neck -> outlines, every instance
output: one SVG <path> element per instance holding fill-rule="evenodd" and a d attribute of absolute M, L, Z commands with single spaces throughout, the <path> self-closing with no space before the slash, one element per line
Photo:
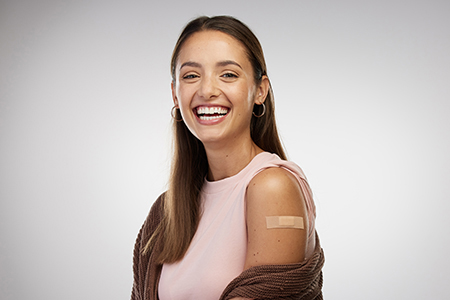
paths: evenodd
<path fill-rule="evenodd" d="M 235 175 L 241 171 L 255 156 L 263 151 L 250 139 L 248 142 L 233 146 L 231 145 L 216 147 L 205 145 L 205 149 L 209 165 L 208 174 L 208 180 L 213 181 L 220 180 Z"/>

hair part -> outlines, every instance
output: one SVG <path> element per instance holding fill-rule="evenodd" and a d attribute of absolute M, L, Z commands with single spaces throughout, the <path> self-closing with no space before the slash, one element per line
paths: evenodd
<path fill-rule="evenodd" d="M 173 121 L 173 144 L 174 150 L 168 189 L 164 198 L 164 215 L 162 221 L 144 249 L 144 254 L 148 253 L 156 243 L 162 245 L 162 250 L 157 259 L 161 263 L 172 263 L 182 259 L 197 229 L 201 214 L 200 192 L 208 171 L 208 162 L 203 144 L 189 130 L 184 122 Z M 255 84 L 260 84 L 263 76 L 267 76 L 266 65 L 262 48 L 257 38 L 245 24 L 231 16 L 221 16 L 209 17 L 203 16 L 190 21 L 183 30 L 174 48 L 171 60 L 171 66 L 172 82 L 176 83 L 176 66 L 179 53 L 187 39 L 195 33 L 208 30 L 220 31 L 238 40 L 244 47 L 253 69 Z M 285 160 L 286 156 L 275 124 L 274 98 L 272 88 L 269 80 L 269 90 L 264 102 L 267 112 L 261 117 L 252 117 L 250 125 L 251 137 L 255 144 L 265 151 L 275 153 Z M 180 111 L 176 109 L 175 118 L 179 120 L 182 118 Z M 254 105 L 255 114 L 259 115 L 260 105 Z"/>

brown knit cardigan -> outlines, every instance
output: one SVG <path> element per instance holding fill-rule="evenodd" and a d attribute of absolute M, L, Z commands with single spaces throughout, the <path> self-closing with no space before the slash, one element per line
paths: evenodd
<path fill-rule="evenodd" d="M 236 297 L 241 297 L 255 299 L 288 299 L 311 300 L 319 300 L 323 299 L 321 290 L 323 282 L 322 269 L 324 262 L 324 255 L 316 232 L 316 246 L 313 255 L 307 260 L 301 263 L 284 265 L 266 265 L 249 268 L 241 273 L 240 275 L 230 282 L 221 295 L 220 300 L 227 300 Z M 143 256 L 142 251 L 150 237 L 158 225 L 161 220 L 162 212 L 162 204 L 163 198 L 161 195 L 153 205 L 147 218 L 138 234 L 134 250 L 133 265 L 134 281 L 132 291 L 131 300 L 158 300 L 157 286 L 158 287 L 162 265 L 155 263 L 158 248 L 157 244 L 152 252 Z"/>

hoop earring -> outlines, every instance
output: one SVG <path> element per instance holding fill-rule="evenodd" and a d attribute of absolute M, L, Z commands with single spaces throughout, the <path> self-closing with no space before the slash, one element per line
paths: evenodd
<path fill-rule="evenodd" d="M 177 122 L 179 122 L 183 120 L 182 118 L 180 119 L 176 119 L 176 109 L 180 109 L 178 107 L 174 106 L 171 110 L 171 115 L 173 119 Z"/>
<path fill-rule="evenodd" d="M 253 114 L 253 115 L 258 118 L 262 117 L 265 113 L 266 112 L 266 108 L 264 103 L 261 103 L 262 107 L 263 107 L 263 111 L 260 115 L 256 115 L 254 111 Z"/>

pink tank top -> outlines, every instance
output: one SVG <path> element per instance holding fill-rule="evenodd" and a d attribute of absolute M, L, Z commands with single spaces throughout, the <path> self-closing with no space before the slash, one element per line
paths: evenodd
<path fill-rule="evenodd" d="M 253 158 L 251 162 L 236 175 L 218 181 L 210 182 L 206 180 L 201 192 L 202 208 L 202 216 L 197 230 L 183 259 L 176 263 L 163 265 L 158 291 L 160 300 L 189 299 L 205 299 L 218 300 L 227 285 L 243 271 L 246 256 L 247 242 L 245 203 L 246 189 L 252 178 L 261 171 L 270 167 L 282 167 L 294 174 L 299 182 L 305 197 L 309 222 L 309 240 L 314 240 L 314 231 L 315 209 L 310 189 L 302 171 L 295 163 L 281 160 L 277 155 L 263 152 Z"/>

